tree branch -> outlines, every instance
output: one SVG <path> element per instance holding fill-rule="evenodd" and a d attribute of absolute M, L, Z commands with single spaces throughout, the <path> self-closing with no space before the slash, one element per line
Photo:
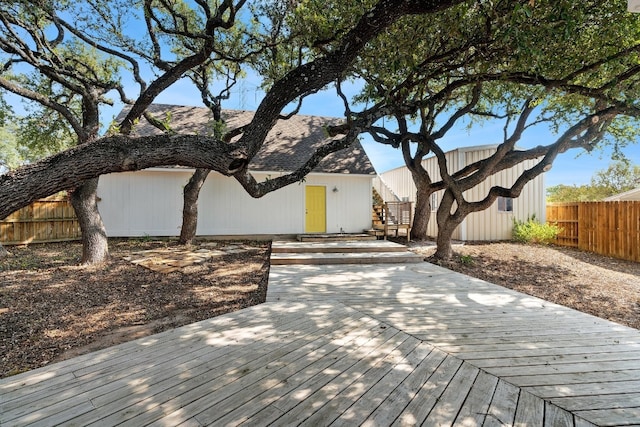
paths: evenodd
<path fill-rule="evenodd" d="M 245 168 L 248 160 L 234 146 L 222 141 L 204 136 L 192 135 L 164 135 L 133 138 L 123 135 L 105 137 L 94 142 L 77 146 L 36 163 L 19 168 L 0 176 L 0 218 L 4 218 L 11 213 L 37 199 L 78 186 L 84 181 L 108 173 L 130 171 L 159 166 L 176 165 L 210 169 L 226 175 L 232 175 Z"/>

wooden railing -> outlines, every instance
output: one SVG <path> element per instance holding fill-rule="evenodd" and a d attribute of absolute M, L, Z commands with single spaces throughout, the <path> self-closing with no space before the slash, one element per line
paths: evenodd
<path fill-rule="evenodd" d="M 373 206 L 373 230 L 379 230 L 386 240 L 386 238 L 391 230 L 395 235 L 397 238 L 399 230 L 404 230 L 409 241 L 412 222 L 412 202 L 387 202 L 382 205 Z"/>
<path fill-rule="evenodd" d="M 0 242 L 4 245 L 79 240 L 81 236 L 79 224 L 73 208 L 67 197 L 54 196 L 45 199 L 39 200 L 15 212 L 0 222 Z"/>
<path fill-rule="evenodd" d="M 632 261 L 640 262 L 640 201 L 625 201 L 621 202 L 589 202 L 553 204 L 547 205 L 547 223 L 556 224 L 563 229 L 557 240 L 557 245 L 576 247 L 580 249 L 604 255 Z"/>

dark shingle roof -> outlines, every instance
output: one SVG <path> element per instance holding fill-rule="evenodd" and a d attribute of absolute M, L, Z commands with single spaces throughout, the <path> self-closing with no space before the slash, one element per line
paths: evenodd
<path fill-rule="evenodd" d="M 292 171 L 303 165 L 315 150 L 332 140 L 324 130 L 324 126 L 341 123 L 339 119 L 304 115 L 295 115 L 287 120 L 279 120 L 269 133 L 262 148 L 250 163 L 250 171 Z M 212 114 L 206 107 L 200 107 L 152 104 L 147 110 L 160 120 L 166 120 L 174 131 L 181 134 L 199 134 L 204 135 L 212 133 Z M 360 143 L 356 142 L 349 147 L 328 156 L 315 168 L 313 172 L 375 175 L 375 170 Z M 249 111 L 235 110 L 222 110 L 222 116 L 229 130 L 249 123 L 254 113 Z M 162 132 L 142 118 L 134 128 L 134 134 L 140 136 L 160 134 Z M 115 118 L 117 122 L 123 119 L 128 107 Z"/>

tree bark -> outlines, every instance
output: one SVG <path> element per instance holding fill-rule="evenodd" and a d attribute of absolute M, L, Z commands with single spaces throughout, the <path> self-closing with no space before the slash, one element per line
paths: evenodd
<path fill-rule="evenodd" d="M 96 141 L 78 146 L 29 165 L 11 171 L 0 176 L 0 219 L 40 198 L 81 185 L 84 181 L 108 173 L 130 171 L 171 164 L 216 170 L 225 175 L 231 175 L 244 166 L 247 161 L 241 149 L 232 144 L 198 135 L 163 135 L 135 138 L 119 135 L 102 138 Z"/>
<path fill-rule="evenodd" d="M 82 233 L 83 254 L 82 255 L 82 264 L 97 264 L 105 262 L 109 256 L 108 243 L 106 230 L 98 209 L 97 202 L 97 190 L 99 178 L 95 178 L 86 181 L 71 192 L 71 202 L 78 218 Z"/>
<path fill-rule="evenodd" d="M 437 260 L 448 260 L 453 256 L 452 243 L 452 236 L 454 231 L 471 211 L 470 209 L 464 209 L 469 206 L 456 206 L 455 212 L 452 213 L 452 208 L 456 200 L 451 189 L 447 189 L 444 193 L 439 207 L 437 211 L 436 218 L 438 229 L 436 240 L 437 246 L 436 253 L 432 256 Z"/>
<path fill-rule="evenodd" d="M 429 223 L 431 215 L 431 203 L 430 198 L 433 191 L 431 191 L 428 185 L 426 186 L 421 185 L 421 181 L 413 181 L 417 183 L 416 202 L 411 233 L 411 238 L 415 240 L 425 240 L 427 237 Z"/>
<path fill-rule="evenodd" d="M 184 190 L 183 218 L 179 243 L 186 245 L 191 245 L 196 236 L 198 215 L 198 201 L 199 193 L 210 171 L 209 169 L 204 169 L 198 168 L 191 177 Z"/>
<path fill-rule="evenodd" d="M 436 242 L 437 244 L 437 248 L 435 253 L 433 257 L 438 260 L 447 260 L 451 259 L 453 255 L 452 244 L 452 235 L 459 223 L 449 219 L 442 224 L 438 224 L 438 230 Z"/>

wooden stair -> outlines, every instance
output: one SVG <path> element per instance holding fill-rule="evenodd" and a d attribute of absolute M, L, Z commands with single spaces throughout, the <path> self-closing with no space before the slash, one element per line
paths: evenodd
<path fill-rule="evenodd" d="M 399 263 L 415 263 L 423 261 L 423 257 L 407 250 L 405 246 L 387 241 L 373 241 L 361 240 L 359 241 L 339 241 L 305 242 L 273 241 L 272 247 L 271 264 L 276 265 L 307 264 L 311 265 L 326 264 L 376 264 Z"/>
<path fill-rule="evenodd" d="M 355 234 L 347 233 L 338 233 L 334 234 L 301 234 L 297 236 L 297 240 L 301 242 L 325 242 L 348 241 L 362 241 L 375 240 L 375 237 L 365 233 L 359 233 Z"/>

